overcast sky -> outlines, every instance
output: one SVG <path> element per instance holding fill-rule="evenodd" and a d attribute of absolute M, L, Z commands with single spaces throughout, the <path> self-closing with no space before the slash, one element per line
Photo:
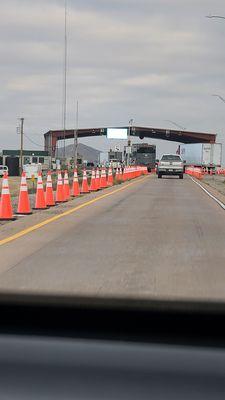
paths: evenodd
<path fill-rule="evenodd" d="M 217 133 L 219 142 L 225 137 L 225 104 L 210 95 L 217 93 L 225 97 L 225 20 L 216 20 L 204 18 L 209 14 L 225 15 L 225 2 L 220 0 L 78 0 L 68 0 L 68 95 L 67 128 L 74 127 L 75 115 L 75 102 L 79 98 L 79 127 L 95 127 L 127 125 L 130 118 L 134 118 L 136 126 L 175 127 L 164 120 L 172 120 L 188 129 Z M 0 0 L 0 53 L 1 148 L 19 148 L 19 137 L 16 133 L 17 118 L 21 116 L 25 117 L 25 133 L 32 140 L 41 146 L 43 142 L 43 133 L 51 129 L 61 129 L 62 122 L 63 58 L 64 0 L 40 0 L 36 2 L 29 0 Z M 82 141 L 104 150 L 107 146 L 106 139 L 95 138 Z M 159 142 L 158 153 L 175 150 L 177 146 L 170 142 Z M 25 148 L 39 149 L 26 138 Z"/>

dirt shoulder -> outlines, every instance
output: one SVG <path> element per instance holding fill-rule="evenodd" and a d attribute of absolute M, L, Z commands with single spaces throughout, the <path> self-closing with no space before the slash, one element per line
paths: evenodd
<path fill-rule="evenodd" d="M 205 175 L 203 179 L 200 183 L 213 195 L 218 198 L 221 202 L 225 204 L 225 176 L 219 175 L 215 175 L 211 176 L 209 175 Z"/>

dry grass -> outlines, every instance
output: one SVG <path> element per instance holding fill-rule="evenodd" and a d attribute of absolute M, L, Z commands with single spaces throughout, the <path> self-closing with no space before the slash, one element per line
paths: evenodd
<path fill-rule="evenodd" d="M 211 187 L 215 189 L 222 194 L 225 195 L 225 177 L 222 175 L 215 175 L 211 176 L 209 175 L 205 175 L 203 179 L 203 182 L 207 184 Z"/>

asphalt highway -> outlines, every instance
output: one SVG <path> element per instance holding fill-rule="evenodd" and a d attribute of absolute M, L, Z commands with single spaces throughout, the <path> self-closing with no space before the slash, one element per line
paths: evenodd
<path fill-rule="evenodd" d="M 14 240 L 0 245 L 0 291 L 16 291 L 23 292 L 72 294 L 102 296 L 121 296 L 159 298 L 214 299 L 225 300 L 225 211 L 221 208 L 187 177 L 183 181 L 173 177 L 159 179 L 155 176 L 148 176 L 135 182 L 116 193 L 117 187 L 92 195 L 73 200 L 73 207 L 88 202 L 90 198 L 96 199 L 101 196 L 99 200 L 86 205 L 58 219 L 45 224 L 30 232 L 26 232 Z M 24 218 L 26 228 L 37 222 L 38 217 L 40 221 L 50 218 L 55 213 L 52 209 L 38 215 Z M 20 221 L 14 221 L 4 226 L 4 238 L 18 232 Z M 102 198 L 104 193 L 114 193 Z"/>

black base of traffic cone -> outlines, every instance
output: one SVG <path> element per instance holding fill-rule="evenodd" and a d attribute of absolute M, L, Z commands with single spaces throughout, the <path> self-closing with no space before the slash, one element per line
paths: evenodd
<path fill-rule="evenodd" d="M 49 207 L 41 208 L 36 208 L 34 207 L 31 209 L 36 210 L 45 210 L 49 209 Z"/>
<path fill-rule="evenodd" d="M 12 218 L 0 218 L 0 222 L 3 221 L 14 221 L 18 218 L 14 217 Z"/>
<path fill-rule="evenodd" d="M 34 214 L 32 212 L 22 213 L 16 212 L 16 215 L 29 215 Z"/>

